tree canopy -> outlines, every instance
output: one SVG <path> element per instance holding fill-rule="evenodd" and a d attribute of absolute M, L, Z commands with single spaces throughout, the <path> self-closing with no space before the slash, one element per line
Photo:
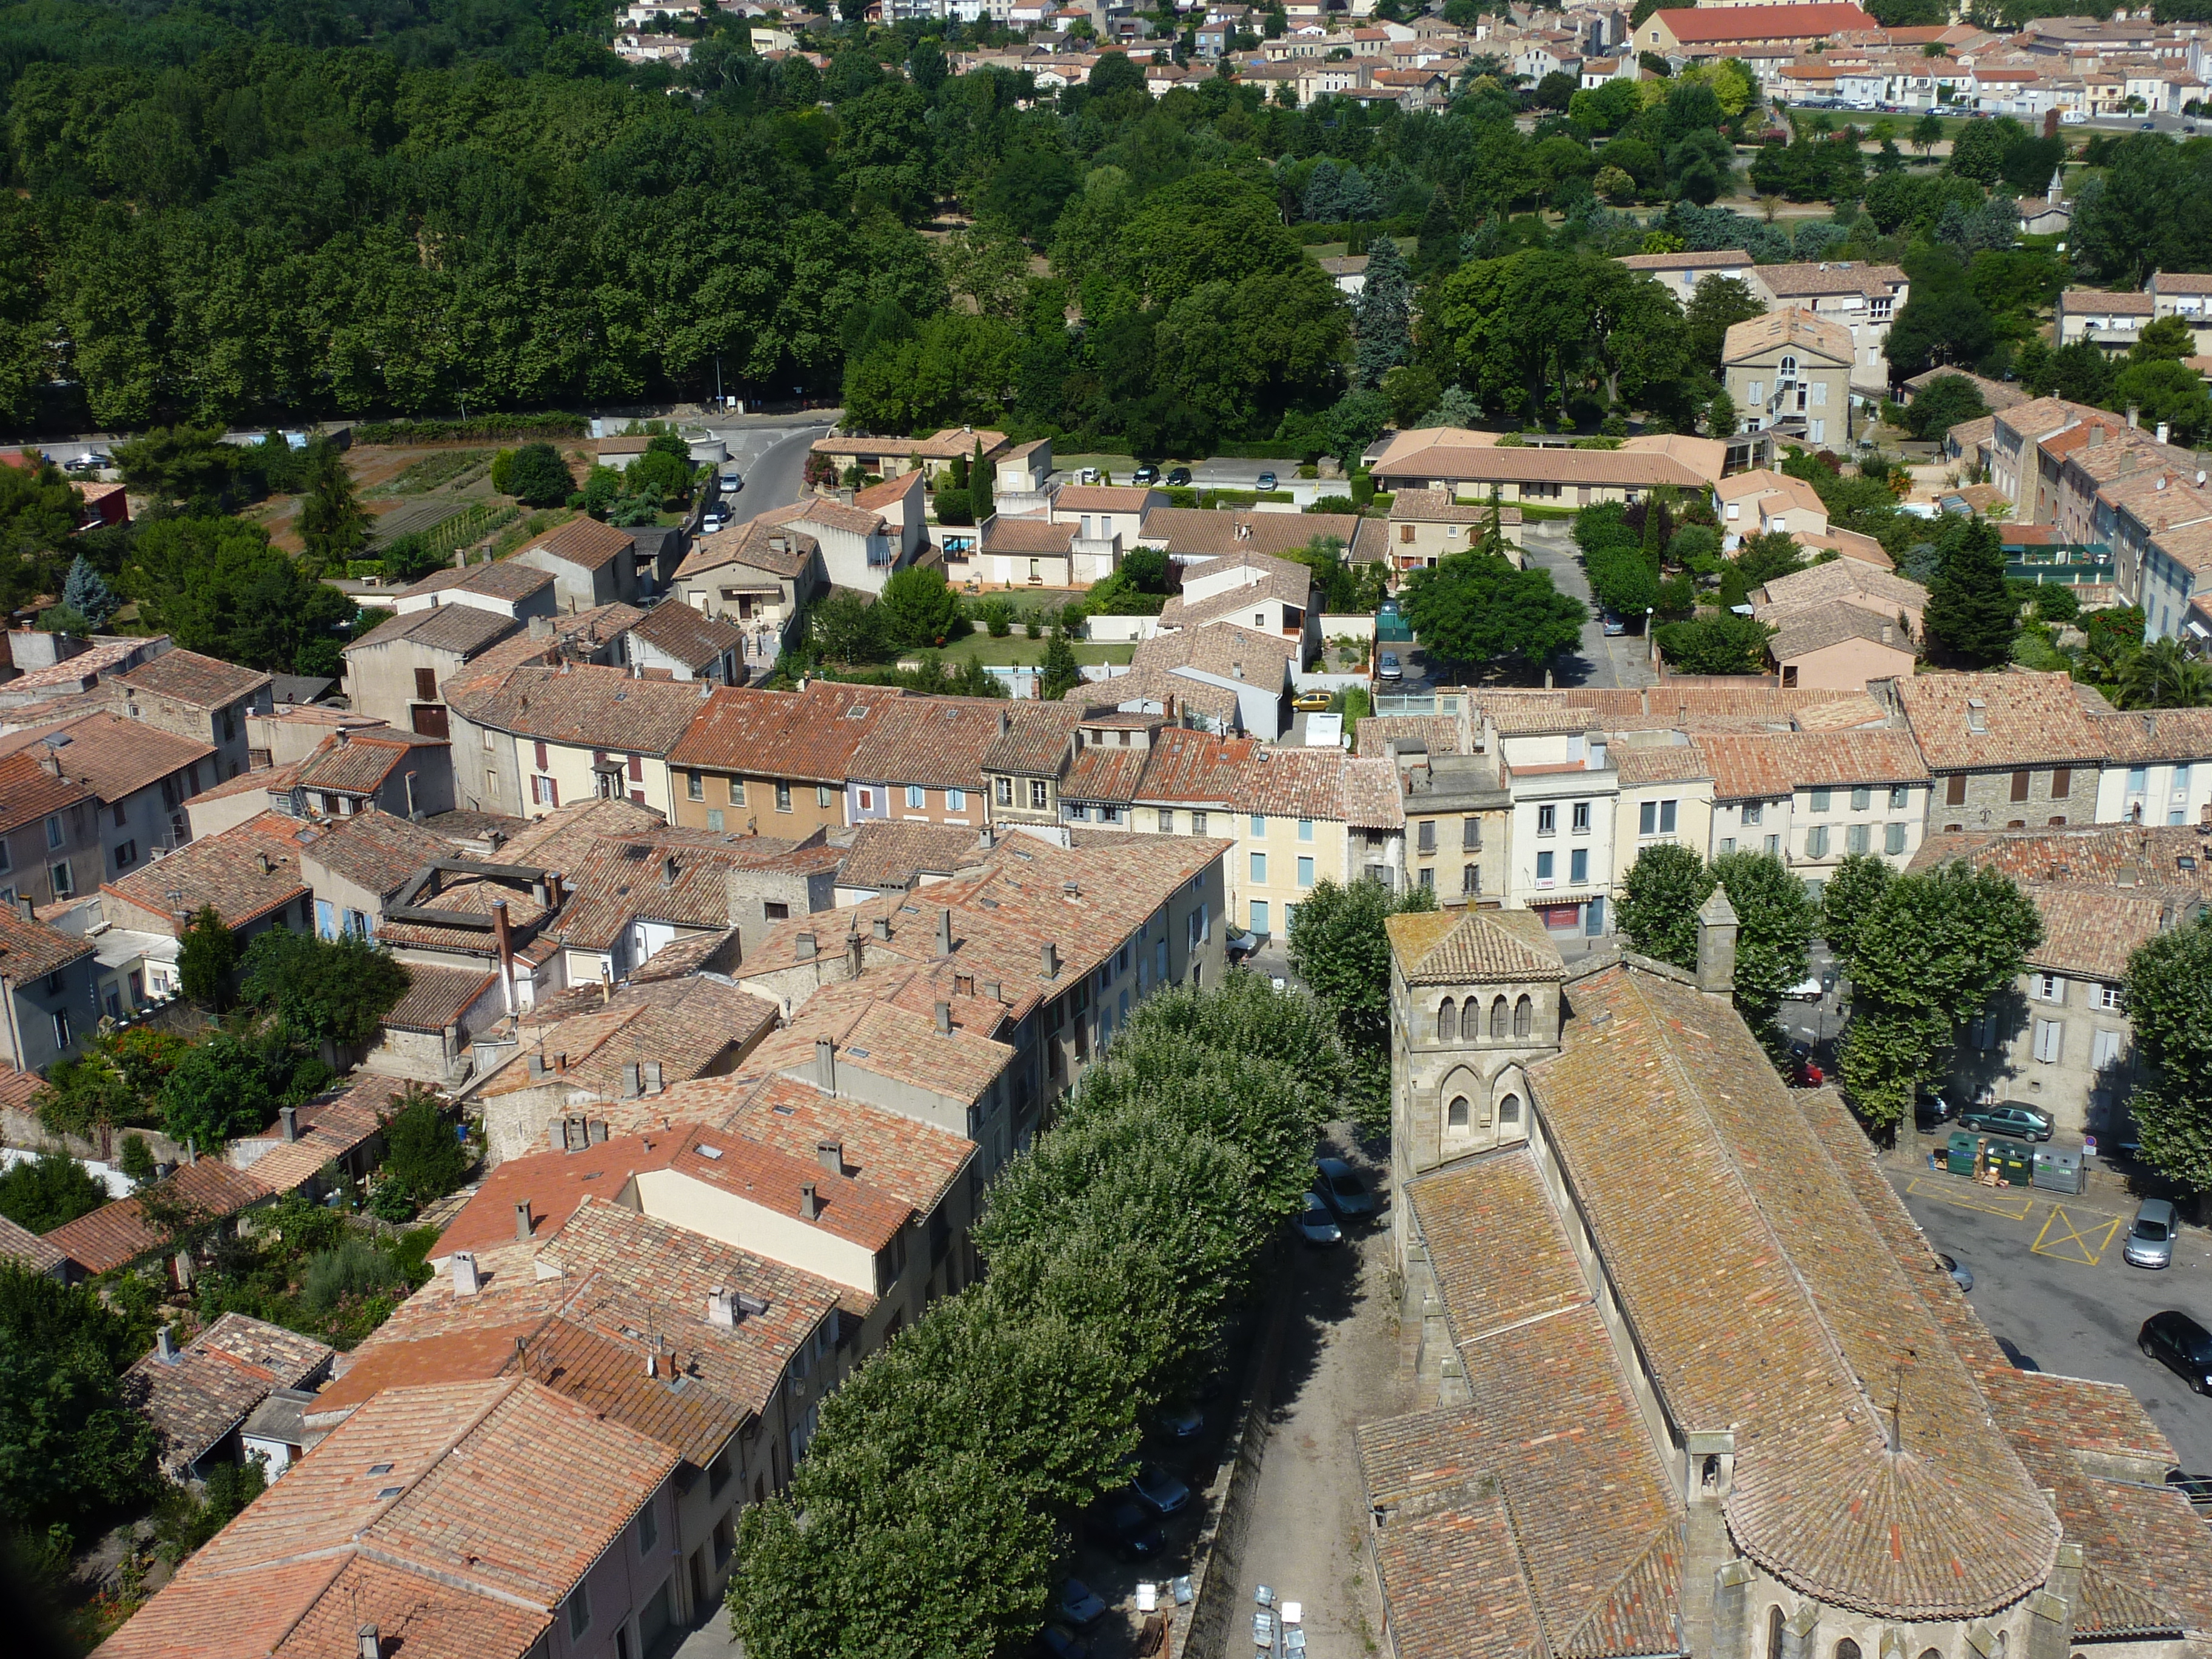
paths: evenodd
<path fill-rule="evenodd" d="M 1430 655 L 1464 667 L 1511 662 L 1538 665 L 1576 646 L 1589 612 L 1581 601 L 1555 591 L 1548 569 L 1516 568 L 1502 554 L 1471 550 L 1445 556 L 1437 565 L 1413 571 L 1404 586 L 1404 611 Z"/>

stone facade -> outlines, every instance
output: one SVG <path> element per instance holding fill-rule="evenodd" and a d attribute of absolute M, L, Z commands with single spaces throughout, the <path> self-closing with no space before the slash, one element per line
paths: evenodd
<path fill-rule="evenodd" d="M 1936 776 L 1929 806 L 1929 827 L 1948 832 L 2035 828 L 2087 823 L 2095 820 L 2099 768 L 2092 764 L 2069 767 L 2028 766 L 1996 770 L 1955 771 Z"/>

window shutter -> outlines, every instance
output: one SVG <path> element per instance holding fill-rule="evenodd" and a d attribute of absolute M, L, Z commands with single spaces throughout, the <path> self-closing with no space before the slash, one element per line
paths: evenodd
<path fill-rule="evenodd" d="M 642 756 L 633 753 L 628 757 L 628 775 L 631 781 L 643 781 Z"/>

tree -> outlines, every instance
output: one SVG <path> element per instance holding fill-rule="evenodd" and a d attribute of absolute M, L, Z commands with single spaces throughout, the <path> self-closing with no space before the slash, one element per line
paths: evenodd
<path fill-rule="evenodd" d="M 155 1478 L 156 1434 L 125 1382 L 125 1372 L 144 1351 L 143 1332 L 88 1286 L 66 1286 L 11 1259 L 0 1258 L 0 1521 L 24 1529 L 91 1519 L 150 1494 Z"/>
<path fill-rule="evenodd" d="M 1057 701 L 1065 697 L 1082 683 L 1080 669 L 1064 629 L 1055 627 L 1043 659 L 1038 695 L 1042 700 Z"/>
<path fill-rule="evenodd" d="M 273 1012 L 288 1034 L 311 1045 L 357 1046 L 373 1040 L 383 1018 L 402 1000 L 410 981 L 410 972 L 385 949 L 349 931 L 331 940 L 278 926 L 255 938 L 244 954 L 240 993 L 246 1003 Z"/>
<path fill-rule="evenodd" d="M 1906 410 L 1906 425 L 1917 440 L 1940 441 L 1954 424 L 1978 418 L 1988 412 L 1982 393 L 1973 381 L 1962 375 L 1940 375 L 1922 387 Z"/>
<path fill-rule="evenodd" d="M 550 443 L 534 442 L 516 449 L 507 471 L 512 493 L 526 506 L 550 507 L 565 503 L 576 488 L 570 471 Z"/>
<path fill-rule="evenodd" d="M 264 1129 L 275 1115 L 276 1098 L 263 1057 L 253 1047 L 222 1031 L 196 1045 L 177 1065 L 161 1086 L 161 1103 L 164 1131 L 179 1143 L 189 1140 L 202 1152 L 215 1152 L 230 1139 Z"/>
<path fill-rule="evenodd" d="M 2003 551 L 1996 529 L 1978 518 L 1969 524 L 1946 552 L 1936 581 L 1931 586 L 1923 620 L 1929 635 L 1947 654 L 1969 664 L 1984 666 L 2008 661 L 2018 624 L 2019 605 L 2005 583 Z"/>
<path fill-rule="evenodd" d="M 2123 993 L 2136 1054 L 2136 1076 L 2130 1107 L 2141 1131 L 2143 1155 L 2153 1166 L 2197 1192 L 2212 1187 L 2212 919 L 2202 913 L 2187 924 L 2157 935 L 2137 946 L 2129 957 Z"/>
<path fill-rule="evenodd" d="M 109 1200 L 106 1188 L 83 1166 L 61 1151 L 49 1151 L 16 1163 L 0 1174 L 0 1215 L 33 1233 L 44 1234 L 103 1206 Z"/>
<path fill-rule="evenodd" d="M 976 442 L 969 472 L 969 491 L 970 509 L 977 524 L 983 524 L 994 513 L 993 469 L 985 459 L 981 438 Z"/>
<path fill-rule="evenodd" d="M 1364 284 L 1352 306 L 1356 346 L 1354 380 L 1362 387 L 1380 386 L 1385 375 L 1413 358 L 1413 282 L 1411 270 L 1394 239 L 1384 235 L 1370 244 Z"/>
<path fill-rule="evenodd" d="M 811 607 L 809 620 L 809 641 L 824 659 L 844 664 L 860 664 L 879 660 L 886 652 L 883 626 L 875 607 L 858 592 L 836 588 Z"/>
<path fill-rule="evenodd" d="M 894 573 L 886 581 L 875 605 L 878 622 L 893 648 L 903 650 L 941 646 L 969 631 L 963 608 L 957 595 L 950 589 L 940 569 L 912 564 Z"/>
<path fill-rule="evenodd" d="M 274 672 L 292 672 L 321 647 L 332 647 L 348 638 L 359 607 L 345 593 L 304 572 L 300 562 L 273 547 L 261 526 L 237 519 L 171 517 L 145 525 L 131 542 L 122 574 L 125 590 L 138 602 L 143 623 L 171 634 L 179 646 L 229 661 Z"/>
<path fill-rule="evenodd" d="M 319 441 L 310 447 L 307 489 L 300 505 L 297 523 L 307 558 L 315 570 L 337 569 L 368 545 L 369 517 L 360 505 L 341 451 L 328 441 Z"/>
<path fill-rule="evenodd" d="M 225 505 L 237 473 L 240 451 L 222 442 L 222 428 L 218 427 L 155 427 L 141 439 L 117 445 L 112 453 L 128 489 L 166 504 L 193 504 L 195 511 L 216 511 Z"/>
<path fill-rule="evenodd" d="M 1775 631 L 1773 627 L 1751 617 L 1724 614 L 1690 621 L 1666 623 L 1656 629 L 1657 645 L 1671 669 L 1677 673 L 1697 675 L 1760 674 L 1767 671 L 1767 646 Z"/>
<path fill-rule="evenodd" d="M 2196 355 L 2195 335 L 2188 322 L 2179 315 L 2159 316 L 2145 326 L 2130 349 L 2128 361 L 2136 363 L 2181 360 Z"/>
<path fill-rule="evenodd" d="M 1300 902 L 1291 924 L 1289 942 L 1301 978 L 1333 1014 L 1338 1036 L 1356 1068 L 1353 1121 L 1370 1134 L 1388 1131 L 1389 1109 L 1388 1091 L 1390 948 L 1384 924 L 1390 915 L 1436 908 L 1433 890 L 1411 884 L 1397 895 L 1378 880 L 1364 879 L 1341 885 L 1323 878 Z"/>
<path fill-rule="evenodd" d="M 413 1085 L 390 1103 L 396 1109 L 381 1121 L 385 1147 L 378 1194 L 390 1191 L 404 1200 L 409 1215 L 458 1189 L 467 1177 L 472 1159 L 435 1094 Z"/>
<path fill-rule="evenodd" d="M 1859 927 L 1880 900 L 1894 873 L 1889 863 L 1873 854 L 1849 854 L 1833 871 L 1822 890 L 1823 938 L 1838 960 L 1848 963 L 1856 955 Z"/>
<path fill-rule="evenodd" d="M 1696 913 L 1714 888 L 1715 879 L 1696 852 L 1680 844 L 1662 843 L 1644 848 L 1626 875 L 1617 919 L 1621 931 L 1632 939 L 1639 954 L 1685 969 L 1694 969 L 1697 951 Z"/>
<path fill-rule="evenodd" d="M 1809 944 L 1819 926 L 1820 909 L 1801 879 L 1774 854 L 1741 851 L 1723 854 L 1712 861 L 1710 873 L 1726 891 L 1739 919 L 1733 987 L 1736 1005 L 1755 1030 L 1770 1026 L 1784 994 L 1808 976 Z"/>
<path fill-rule="evenodd" d="M 2160 638 L 2144 644 L 2122 664 L 2118 677 L 2123 706 L 2130 708 L 2190 708 L 2212 705 L 2212 668 L 2187 654 L 2174 638 Z"/>
<path fill-rule="evenodd" d="M 62 595 L 63 607 L 84 622 L 83 632 L 89 634 L 104 630 L 120 603 L 98 571 L 79 552 L 72 560 Z"/>
<path fill-rule="evenodd" d="M 219 1011 L 230 1001 L 230 980 L 239 961 L 239 948 L 234 937 L 213 905 L 204 905 L 193 916 L 180 937 L 178 962 L 179 984 L 184 995 L 193 1001 Z"/>
<path fill-rule="evenodd" d="M 1910 143 L 1923 157 L 1944 137 L 1944 124 L 1932 108 L 1921 115 L 1912 126 Z"/>
<path fill-rule="evenodd" d="M 1537 665 L 1577 646 L 1588 612 L 1580 601 L 1554 590 L 1550 572 L 1540 568 L 1517 569 L 1503 556 L 1472 550 L 1447 556 L 1435 566 L 1413 571 L 1405 586 L 1404 611 L 1431 655 L 1464 667 L 1516 661 Z"/>
<path fill-rule="evenodd" d="M 2129 362 L 2114 375 L 2107 398 L 2109 406 L 2135 411 L 2147 426 L 2167 428 L 2172 442 L 2192 447 L 2212 428 L 2212 397 L 2202 376 L 2181 362 L 2165 358 Z"/>

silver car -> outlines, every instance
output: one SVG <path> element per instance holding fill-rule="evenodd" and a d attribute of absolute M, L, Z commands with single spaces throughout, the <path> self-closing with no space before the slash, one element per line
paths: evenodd
<path fill-rule="evenodd" d="M 2177 1219 L 2174 1206 L 2167 1200 L 2154 1199 L 2142 1200 L 2124 1248 L 2124 1260 L 2130 1265 L 2148 1268 L 2163 1268 L 2171 1266 Z"/>

